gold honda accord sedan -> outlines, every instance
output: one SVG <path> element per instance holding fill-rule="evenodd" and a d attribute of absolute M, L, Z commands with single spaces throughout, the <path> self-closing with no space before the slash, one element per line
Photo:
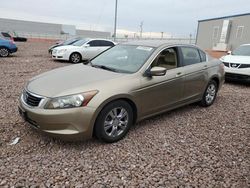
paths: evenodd
<path fill-rule="evenodd" d="M 87 63 L 72 65 L 50 71 L 37 76 L 30 80 L 26 85 L 20 97 L 19 110 L 20 115 L 33 127 L 52 136 L 55 136 L 65 140 L 71 140 L 88 139 L 94 136 L 105 142 L 115 142 L 123 138 L 127 133 L 132 125 L 141 120 L 191 103 L 198 102 L 205 107 L 212 105 L 216 97 L 218 91 L 224 81 L 224 65 L 219 60 L 210 58 L 204 51 L 193 45 L 169 44 L 160 41 L 135 41 L 121 44 L 120 44 L 102 53 Z"/>

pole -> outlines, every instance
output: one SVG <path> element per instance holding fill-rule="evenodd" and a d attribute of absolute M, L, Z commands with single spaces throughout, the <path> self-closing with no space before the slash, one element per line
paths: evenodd
<path fill-rule="evenodd" d="M 143 20 L 140 24 L 140 38 L 142 38 L 143 26 Z"/>
<path fill-rule="evenodd" d="M 118 0 L 115 0 L 115 16 L 114 27 L 114 31 L 113 38 L 114 36 L 114 41 L 116 41 L 116 32 L 117 28 L 116 30 L 117 26 L 117 5 L 118 1 L 117 3 Z"/>

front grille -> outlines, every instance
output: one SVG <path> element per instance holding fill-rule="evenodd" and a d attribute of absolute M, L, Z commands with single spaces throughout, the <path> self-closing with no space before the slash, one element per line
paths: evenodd
<path fill-rule="evenodd" d="M 240 68 L 238 69 L 243 68 L 250 68 L 250 64 L 246 64 L 232 63 L 223 62 L 223 63 L 226 67 L 235 68 Z"/>
<path fill-rule="evenodd" d="M 241 64 L 239 68 L 250 68 L 250 64 Z"/>
<path fill-rule="evenodd" d="M 230 63 L 230 67 L 233 68 L 240 68 L 238 67 L 242 64 L 234 63 Z"/>
<path fill-rule="evenodd" d="M 30 93 L 26 91 L 24 91 L 23 94 L 23 98 L 24 102 L 30 106 L 35 107 L 39 106 L 40 103 L 42 99 L 41 97 L 35 96 L 35 95 Z"/>

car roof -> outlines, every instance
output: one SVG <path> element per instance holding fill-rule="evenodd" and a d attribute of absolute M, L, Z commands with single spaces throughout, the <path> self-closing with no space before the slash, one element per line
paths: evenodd
<path fill-rule="evenodd" d="M 240 46 L 250 46 L 250 44 L 243 44 Z"/>
<path fill-rule="evenodd" d="M 197 46 L 189 44 L 183 44 L 175 42 L 168 42 L 164 40 L 138 40 L 134 41 L 131 41 L 122 43 L 120 44 L 133 45 L 144 46 L 148 46 L 157 48 L 161 46 L 170 46 L 174 45 L 176 46 L 180 45 L 189 46 L 196 47 L 197 49 Z"/>
<path fill-rule="evenodd" d="M 102 40 L 109 41 L 115 43 L 113 41 L 108 39 L 102 38 L 84 38 L 90 41 L 91 40 Z"/>

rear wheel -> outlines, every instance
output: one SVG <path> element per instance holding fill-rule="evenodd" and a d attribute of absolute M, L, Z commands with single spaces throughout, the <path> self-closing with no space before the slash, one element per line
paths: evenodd
<path fill-rule="evenodd" d="M 203 95 L 203 97 L 200 103 L 201 105 L 202 106 L 207 107 L 213 104 L 216 98 L 218 89 L 218 84 L 213 80 L 209 81 L 209 82 L 205 91 Z"/>
<path fill-rule="evenodd" d="M 76 53 L 72 53 L 70 56 L 70 62 L 75 63 L 80 63 L 82 59 L 80 54 L 75 52 Z"/>
<path fill-rule="evenodd" d="M 133 122 L 133 111 L 131 106 L 126 102 L 122 100 L 118 100 L 109 104 L 103 108 L 98 117 L 95 124 L 95 134 L 97 138 L 103 141 L 111 143 L 114 142 L 118 141 L 124 137 L 126 135 L 130 128 Z"/>
<path fill-rule="evenodd" d="M 10 54 L 8 49 L 4 47 L 0 47 L 0 57 L 6 57 L 10 55 L 8 54 Z"/>

